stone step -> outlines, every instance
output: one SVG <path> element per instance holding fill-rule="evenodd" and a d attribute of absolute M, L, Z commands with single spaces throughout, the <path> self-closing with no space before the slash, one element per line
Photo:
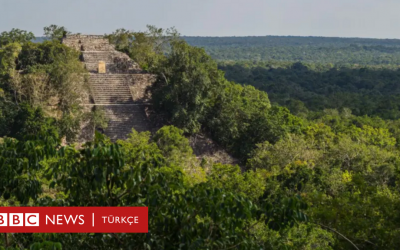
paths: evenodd
<path fill-rule="evenodd" d="M 146 105 L 112 105 L 108 106 L 104 106 L 107 118 L 110 119 L 108 127 L 104 132 L 113 141 L 120 139 L 126 139 L 128 134 L 132 132 L 132 128 L 140 132 L 150 130 L 150 125 L 145 113 L 144 109 Z"/>
<path fill-rule="evenodd" d="M 94 77 L 99 77 L 100 75 L 100 77 L 105 75 L 108 76 L 122 77 L 123 76 L 129 77 L 132 75 L 130 74 L 119 74 L 115 75 L 111 74 L 110 75 L 104 74 L 91 73 L 90 75 Z"/>
<path fill-rule="evenodd" d="M 99 61 L 103 61 L 107 63 L 112 63 L 114 62 L 114 58 L 118 55 L 117 54 L 111 51 L 87 52 L 83 51 L 82 54 L 83 61 L 86 63 L 98 63 Z"/>
<path fill-rule="evenodd" d="M 122 69 L 118 68 L 118 65 L 113 63 L 106 63 L 106 74 L 139 74 L 144 72 L 138 67 L 131 67 L 127 69 Z M 97 73 L 98 71 L 98 63 L 85 63 L 85 66 L 86 70 L 92 73 Z"/>
<path fill-rule="evenodd" d="M 103 94 L 107 95 L 111 93 L 116 93 L 129 95 L 130 97 L 130 91 L 129 87 L 126 86 L 126 89 L 125 87 L 113 88 L 108 88 L 95 86 L 91 86 L 92 91 L 99 94 L 103 93 Z"/>
<path fill-rule="evenodd" d="M 132 79 L 132 77 L 131 75 L 121 74 L 91 74 L 93 75 L 92 79 L 95 80 L 103 79 L 114 80 L 122 80 L 120 79 L 128 80 Z"/>
<path fill-rule="evenodd" d="M 98 98 L 100 99 L 94 98 L 95 100 L 96 104 L 116 104 L 114 103 L 123 104 L 133 104 L 133 101 L 129 99 L 124 99 L 108 98 L 103 98 L 105 99 Z"/>
<path fill-rule="evenodd" d="M 109 96 L 113 96 L 117 95 L 120 96 L 132 98 L 131 97 L 129 90 L 130 89 L 126 90 L 111 89 L 93 88 L 92 86 L 92 93 L 100 97 L 102 96 L 104 97 Z"/>
<path fill-rule="evenodd" d="M 113 50 L 115 51 L 83 51 L 82 54 L 82 58 L 85 64 L 86 63 L 98 63 L 99 61 L 103 61 L 107 63 L 120 63 L 122 62 L 127 63 L 134 67 L 139 65 L 136 64 L 138 63 L 133 62 L 128 55 L 125 54 L 121 52 L 117 51 Z"/>
<path fill-rule="evenodd" d="M 125 94 L 130 95 L 130 91 L 129 87 L 126 86 L 122 87 L 115 87 L 111 86 L 111 87 L 100 86 L 96 86 L 90 85 L 91 87 L 91 89 L 100 94 L 100 93 L 104 93 L 107 94 L 111 92 L 120 93 L 127 93 Z"/>
<path fill-rule="evenodd" d="M 128 84 L 124 82 L 114 82 L 106 81 L 106 80 L 102 82 L 95 82 L 89 81 L 89 84 L 95 87 L 102 87 L 107 88 L 107 87 L 111 88 L 126 87 L 128 86 Z"/>
<path fill-rule="evenodd" d="M 126 84 L 110 84 L 104 83 L 106 84 L 90 84 L 91 88 L 93 88 L 101 90 L 110 90 L 123 91 L 127 91 L 128 94 L 130 90 L 128 85 Z"/>
<path fill-rule="evenodd" d="M 122 88 L 108 88 L 92 86 L 91 87 L 93 91 L 94 92 L 100 95 L 103 94 L 103 95 L 116 94 L 122 94 L 127 96 L 131 96 L 129 88 L 128 89 Z"/>
<path fill-rule="evenodd" d="M 88 82 L 91 84 L 97 86 L 128 86 L 128 84 L 127 82 L 122 80 L 120 81 L 105 79 L 101 80 L 91 81 Z"/>
<path fill-rule="evenodd" d="M 95 92 L 96 98 L 100 99 L 104 99 L 114 97 L 120 97 L 120 99 L 127 99 L 131 100 L 131 97 L 127 95 L 122 96 L 120 95 L 97 95 Z"/>
<path fill-rule="evenodd" d="M 103 78 L 105 79 L 91 80 L 90 79 L 89 83 L 94 85 L 101 86 L 99 85 L 110 86 L 110 85 L 117 86 L 128 86 L 129 82 L 128 83 L 126 79 L 113 79 Z"/>
<path fill-rule="evenodd" d="M 110 104 L 114 104 L 116 101 L 112 99 L 110 100 L 103 100 L 99 99 L 101 100 L 95 100 L 96 103 L 104 105 Z M 132 104 L 133 102 L 129 100 L 118 100 L 118 103 L 121 104 Z"/>
<path fill-rule="evenodd" d="M 101 36 L 79 35 L 70 35 L 63 39 L 63 43 L 69 46 L 81 51 L 83 63 L 90 74 L 89 81 L 91 92 L 95 105 L 98 105 L 105 109 L 106 116 L 109 120 L 109 127 L 103 132 L 113 141 L 126 138 L 133 128 L 140 132 L 151 130 L 150 124 L 146 115 L 145 109 L 147 105 L 136 105 L 144 99 L 141 97 L 145 91 L 146 85 L 142 83 L 151 78 L 146 75 L 142 75 L 144 72 L 140 69 L 139 65 L 131 60 L 128 55 L 115 50 L 114 46 L 109 44 L 108 40 Z M 106 74 L 99 74 L 97 73 L 100 60 L 106 63 Z M 134 86 L 131 92 L 131 86 Z"/>
<path fill-rule="evenodd" d="M 89 81 L 93 98 L 96 104 L 120 104 L 133 103 L 132 95 L 128 84 L 129 82 L 129 77 L 127 81 L 127 77 L 130 75 L 123 75 L 119 76 L 100 74 L 90 74 Z"/>
<path fill-rule="evenodd" d="M 99 95 L 105 95 L 105 96 L 110 94 L 111 93 L 115 94 L 119 94 L 127 96 L 131 96 L 129 90 L 128 88 L 128 90 L 120 88 L 108 88 L 98 87 L 92 86 L 93 92 L 94 92 Z"/>
<path fill-rule="evenodd" d="M 94 93 L 92 93 L 96 96 L 94 97 L 102 98 L 119 97 L 121 97 L 121 99 L 132 99 L 130 95 L 126 94 L 122 95 L 117 93 L 113 93 L 113 92 L 106 94 L 97 94 L 95 91 Z"/>

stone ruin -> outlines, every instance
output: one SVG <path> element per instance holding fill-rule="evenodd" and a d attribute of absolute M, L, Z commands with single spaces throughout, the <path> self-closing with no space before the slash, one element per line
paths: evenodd
<path fill-rule="evenodd" d="M 75 34 L 71 35 L 67 35 L 65 38 L 64 36 L 62 43 L 69 47 L 76 49 L 74 50 L 83 51 L 111 51 L 115 50 L 115 46 L 110 44 L 108 40 L 104 36 L 98 35 L 86 35 Z"/>
<path fill-rule="evenodd" d="M 141 69 L 138 64 L 131 60 L 129 56 L 124 53 L 115 50 L 115 46 L 110 44 L 109 43 L 108 39 L 104 38 L 104 36 L 92 35 L 68 35 L 63 39 L 62 43 L 81 52 L 82 54 L 82 60 L 84 63 L 87 70 L 92 73 L 96 73 L 98 70 L 98 63 L 101 61 L 105 62 L 106 72 L 111 73 L 126 73 L 124 74 L 144 73 Z"/>
<path fill-rule="evenodd" d="M 92 101 L 85 106 L 89 109 L 99 107 L 103 107 L 109 120 L 108 124 L 108 128 L 103 131 L 113 141 L 126 138 L 133 128 L 139 132 L 146 131 L 154 131 L 155 127 L 160 127 L 162 123 L 151 123 L 148 117 L 147 110 L 151 109 L 150 101 L 151 97 L 148 90 L 157 79 L 154 75 L 148 74 L 141 69 L 138 64 L 132 61 L 129 56 L 116 50 L 103 36 L 91 35 L 69 35 L 62 40 L 64 44 L 82 52 L 81 58 L 86 68 L 89 72 L 89 82 L 91 99 Z M 206 136 L 200 136 L 190 137 L 190 144 L 198 158 L 206 159 L 210 166 L 215 162 L 234 164 L 239 164 L 238 160 L 233 158 Z M 83 124 L 80 142 L 84 142 L 93 139 L 94 129 Z"/>
<path fill-rule="evenodd" d="M 142 70 L 137 63 L 131 60 L 129 56 L 121 52 L 115 50 L 115 46 L 110 44 L 108 40 L 104 36 L 92 35 L 68 35 L 63 39 L 62 43 L 81 52 L 82 54 L 81 59 L 89 73 L 89 81 L 91 100 L 86 106 L 90 108 L 97 106 L 104 108 L 107 117 L 109 121 L 108 126 L 103 132 L 114 141 L 118 139 L 125 139 L 132 128 L 140 132 L 152 130 L 151 124 L 146 113 L 150 105 L 150 96 L 148 90 L 155 81 L 155 76 L 147 73 Z M 81 142 L 92 139 L 94 133 L 93 129 L 89 127 L 82 127 Z"/>

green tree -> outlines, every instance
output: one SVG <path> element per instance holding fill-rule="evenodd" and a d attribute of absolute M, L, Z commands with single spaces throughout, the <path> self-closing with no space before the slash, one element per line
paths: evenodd
<path fill-rule="evenodd" d="M 109 42 L 115 45 L 117 50 L 121 51 L 127 54 L 145 70 L 152 72 L 158 68 L 164 58 L 164 54 L 169 51 L 170 43 L 178 38 L 179 34 L 174 28 L 166 29 L 157 28 L 154 26 L 148 25 L 146 31 L 142 32 L 135 32 L 123 29 L 118 29 L 111 34 L 105 36 L 111 41 Z"/>
<path fill-rule="evenodd" d="M 43 112 L 40 108 L 35 109 L 23 102 L 20 107 L 14 118 L 14 122 L 11 126 L 11 131 L 8 136 L 21 140 L 25 137 L 34 137 L 39 134 L 46 134 L 55 138 L 58 138 L 58 133 L 55 119 L 46 117 Z"/>
<path fill-rule="evenodd" d="M 242 195 L 247 197 L 256 202 L 264 194 L 266 187 L 266 180 L 269 174 L 265 171 L 260 169 L 256 171 L 248 171 L 243 174 L 239 166 L 225 165 L 217 163 L 213 165 L 211 170 L 208 176 L 208 182 L 211 186 Z"/>
<path fill-rule="evenodd" d="M 111 143 L 97 133 L 94 143 L 88 143 L 80 150 L 70 147 L 62 148 L 57 156 L 48 159 L 44 164 L 48 165 L 46 176 L 52 181 L 49 187 L 57 187 L 68 196 L 62 204 L 73 206 L 149 206 L 149 234 L 127 234 L 111 235 L 105 238 L 100 235 L 61 235 L 56 239 L 64 245 L 69 242 L 69 247 L 80 248 L 91 244 L 100 246 L 105 249 L 119 247 L 123 248 L 134 245 L 138 249 L 149 247 L 153 248 L 174 249 L 199 249 L 203 248 L 216 249 L 235 247 L 239 249 L 247 249 L 255 247 L 258 243 L 250 232 L 253 222 L 263 218 L 259 223 L 264 223 L 265 217 L 282 227 L 287 227 L 295 220 L 303 220 L 300 202 L 293 200 L 283 201 L 281 208 L 269 209 L 256 206 L 247 199 L 235 194 L 210 187 L 207 183 L 201 183 L 191 187 L 185 185 L 183 173 L 179 169 L 167 168 L 166 160 L 157 153 L 143 152 L 150 150 L 158 150 L 153 147 L 142 147 L 142 152 L 125 163 L 125 152 L 135 152 L 122 150 L 120 145 Z M 44 198 L 40 204 L 52 205 L 59 204 L 59 201 Z M 136 146 L 145 144 L 145 134 L 136 139 Z M 282 216 L 290 210 L 297 211 L 291 216 Z M 84 240 L 76 240 L 76 237 L 84 237 Z"/>
<path fill-rule="evenodd" d="M 167 57 L 164 64 L 160 69 L 160 80 L 166 84 L 153 94 L 153 100 L 157 108 L 167 113 L 173 124 L 181 128 L 187 133 L 195 133 L 200 131 L 208 113 L 211 109 L 220 93 L 223 89 L 226 82 L 223 76 L 223 72 L 219 71 L 215 62 L 201 49 L 192 47 L 182 41 L 176 41 L 171 44 L 171 52 Z"/>
<path fill-rule="evenodd" d="M 63 26 L 59 26 L 52 24 L 52 25 L 45 27 L 44 28 L 44 35 L 48 38 L 52 39 L 53 40 L 61 41 L 65 36 L 71 33 Z"/>
<path fill-rule="evenodd" d="M 79 60 L 79 53 L 63 45 L 56 41 L 47 41 L 40 44 L 36 44 L 29 42 L 23 45 L 22 47 L 18 44 L 10 44 L 4 47 L 0 52 L 0 59 L 2 63 L 0 70 L 4 80 L 3 87 L 15 103 L 26 102 L 35 108 L 40 107 L 47 116 L 57 117 L 57 122 L 61 136 L 66 136 L 68 141 L 73 141 L 80 129 L 80 123 L 83 117 L 82 103 L 89 99 L 89 95 L 86 71 Z"/>
<path fill-rule="evenodd" d="M 155 134 L 152 139 L 158 146 L 164 156 L 170 164 L 178 166 L 185 174 L 185 181 L 189 184 L 193 185 L 201 182 L 205 182 L 206 178 L 206 174 L 193 152 L 188 140 L 183 134 L 183 130 L 177 128 L 173 126 L 165 126 L 158 130 Z"/>
<path fill-rule="evenodd" d="M 5 31 L 0 34 L 0 47 L 2 47 L 8 44 L 13 43 L 17 43 L 24 44 L 28 43 L 34 39 L 35 37 L 33 33 L 18 29 L 12 29 L 11 31 L 7 32 Z"/>

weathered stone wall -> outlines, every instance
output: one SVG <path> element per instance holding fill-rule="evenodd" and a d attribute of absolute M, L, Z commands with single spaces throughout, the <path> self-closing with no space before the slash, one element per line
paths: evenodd
<path fill-rule="evenodd" d="M 62 43 L 77 50 L 82 51 L 106 51 L 115 50 L 115 47 L 109 43 L 108 39 L 104 38 L 104 36 L 94 35 L 69 35 L 64 38 L 63 37 Z"/>
<path fill-rule="evenodd" d="M 128 82 L 129 87 L 132 95 L 133 100 L 136 102 L 149 102 L 151 98 L 150 89 L 150 88 L 154 83 L 156 80 L 156 76 L 152 74 L 134 74 L 129 77 L 131 78 Z"/>
<path fill-rule="evenodd" d="M 116 63 L 107 63 L 106 61 L 106 73 L 109 74 L 140 74 L 144 73 L 143 71 L 137 64 L 130 60 L 123 60 L 125 61 L 120 61 Z M 85 63 L 85 68 L 91 73 L 97 73 L 98 71 L 98 65 L 100 61 L 99 62 L 89 63 Z"/>
<path fill-rule="evenodd" d="M 99 61 L 104 61 L 107 63 L 116 63 L 116 59 L 118 59 L 131 60 L 129 56 L 121 52 L 113 50 L 109 50 L 111 51 L 83 51 L 82 54 L 82 58 L 85 63 L 96 63 Z"/>
<path fill-rule="evenodd" d="M 123 55 L 119 55 L 113 58 L 113 64 L 110 64 L 109 70 L 113 72 L 114 73 L 137 73 L 142 72 L 142 71 L 138 64 L 134 62 L 126 55 L 121 53 Z"/>

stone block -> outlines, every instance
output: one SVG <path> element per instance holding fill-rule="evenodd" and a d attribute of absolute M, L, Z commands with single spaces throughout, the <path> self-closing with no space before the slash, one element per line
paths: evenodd
<path fill-rule="evenodd" d="M 100 61 L 98 65 L 98 73 L 101 74 L 105 74 L 106 72 L 106 63 L 104 61 Z"/>

